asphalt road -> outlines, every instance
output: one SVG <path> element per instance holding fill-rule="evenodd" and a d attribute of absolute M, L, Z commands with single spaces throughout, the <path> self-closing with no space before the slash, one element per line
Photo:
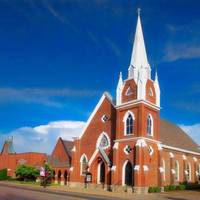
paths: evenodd
<path fill-rule="evenodd" d="M 0 200 L 126 200 L 124 199 L 126 198 L 120 198 L 121 194 L 117 197 L 100 196 L 92 194 L 74 192 L 64 191 L 52 190 L 41 188 L 37 188 L 24 186 L 20 186 L 12 184 L 13 185 L 10 184 L 0 183 Z M 129 196 L 127 199 L 134 200 L 200 200 L 200 190 L 196 191 L 177 191 L 165 193 L 136 195 L 136 194 Z"/>
<path fill-rule="evenodd" d="M 112 200 L 120 200 L 120 198 L 107 197 L 85 194 L 74 193 L 68 192 L 63 192 L 45 191 L 45 188 L 43 191 L 39 191 L 27 188 L 22 188 L 11 186 L 4 186 L 0 185 L 0 200 L 87 200 Z"/>

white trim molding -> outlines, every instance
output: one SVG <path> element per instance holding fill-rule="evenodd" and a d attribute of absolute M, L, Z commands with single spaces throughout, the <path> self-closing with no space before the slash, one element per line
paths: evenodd
<path fill-rule="evenodd" d="M 163 148 L 169 149 L 182 152 L 187 153 L 193 154 L 196 155 L 200 155 L 200 153 L 196 152 L 183 149 L 170 146 L 162 144 L 161 144 Z"/>
<path fill-rule="evenodd" d="M 163 167 L 159 167 L 159 169 L 160 173 L 164 173 L 164 168 Z"/>
<path fill-rule="evenodd" d="M 109 101 L 113 106 L 114 107 L 116 106 L 113 104 L 111 95 L 107 92 L 104 92 L 98 103 L 92 113 L 87 121 L 85 126 L 82 131 L 79 137 L 79 139 L 81 139 L 85 132 L 92 120 L 96 113 L 99 109 L 104 100 L 107 98 Z"/>
<path fill-rule="evenodd" d="M 125 137 L 127 135 L 133 135 L 134 134 L 134 130 L 135 116 L 133 112 L 129 110 L 125 113 L 125 114 L 123 118 L 124 132 Z M 127 117 L 128 119 L 129 115 L 131 115 L 133 122 L 132 133 L 128 134 L 127 133 L 127 126 L 126 121 L 127 123 Z"/>
<path fill-rule="evenodd" d="M 138 139 L 135 146 L 142 147 L 146 147 L 147 145 L 144 139 Z"/>
<path fill-rule="evenodd" d="M 137 105 L 138 104 L 142 103 L 153 108 L 157 110 L 159 110 L 162 108 L 160 107 L 159 107 L 152 103 L 146 100 L 140 100 L 142 99 L 138 100 L 139 99 L 135 100 L 123 103 L 117 106 L 115 106 L 116 109 L 125 108 L 129 106 Z"/>
<path fill-rule="evenodd" d="M 116 171 L 116 166 L 114 164 L 111 168 L 111 171 Z"/>
<path fill-rule="evenodd" d="M 143 139 L 147 141 L 152 143 L 156 143 L 161 145 L 161 142 L 157 140 L 145 137 L 133 137 L 131 138 L 127 138 L 117 139 L 113 141 L 116 142 L 123 142 L 133 140 Z"/>
<path fill-rule="evenodd" d="M 90 166 L 98 153 L 99 150 L 97 148 L 92 155 L 88 163 L 89 167 Z"/>
<path fill-rule="evenodd" d="M 170 158 L 174 158 L 174 154 L 171 152 L 169 152 L 169 154 Z"/>
<path fill-rule="evenodd" d="M 134 169 L 135 171 L 139 171 L 140 167 L 139 165 L 135 165 Z"/>
<path fill-rule="evenodd" d="M 114 147 L 112 148 L 117 150 L 119 146 L 119 142 L 115 142 L 113 146 Z"/>
<path fill-rule="evenodd" d="M 104 147 L 101 147 L 102 149 L 106 149 L 110 147 L 111 143 L 109 136 L 106 132 L 102 132 L 99 136 L 96 143 L 96 148 L 97 150 L 100 146 L 101 142 L 101 141 L 103 138 L 104 137 L 107 139 L 108 145 Z"/>
<path fill-rule="evenodd" d="M 184 155 L 182 155 L 183 160 L 187 160 L 187 157 Z"/>
<path fill-rule="evenodd" d="M 147 116 L 147 125 L 146 123 L 147 127 L 147 136 L 149 136 L 153 137 L 154 133 L 154 120 L 152 114 L 149 113 Z M 151 124 L 150 129 L 150 133 L 148 133 L 148 125 L 150 119 L 150 126 Z"/>
<path fill-rule="evenodd" d="M 193 157 L 194 162 L 197 162 L 197 158 L 195 157 Z"/>
<path fill-rule="evenodd" d="M 72 152 L 76 152 L 76 146 L 74 145 L 71 151 Z"/>
<path fill-rule="evenodd" d="M 145 171 L 149 171 L 149 167 L 147 165 L 143 165 L 143 170 Z"/>

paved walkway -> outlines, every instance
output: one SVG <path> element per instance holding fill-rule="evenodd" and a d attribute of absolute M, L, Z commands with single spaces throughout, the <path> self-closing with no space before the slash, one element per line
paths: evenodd
<path fill-rule="evenodd" d="M 64 186 L 52 186 L 45 188 L 43 188 L 39 186 L 35 186 L 23 184 L 18 184 L 10 182 L 0 182 L 0 187 L 11 187 L 17 189 L 23 189 L 28 191 L 32 191 L 46 193 L 54 195 L 59 195 L 59 194 L 64 196 L 67 197 L 71 196 L 71 199 L 73 199 L 72 196 L 76 199 L 76 198 L 81 199 L 110 199 L 123 200 L 128 199 L 141 200 L 145 199 L 146 200 L 200 200 L 200 190 L 198 191 L 178 191 L 161 193 L 153 194 L 140 194 L 142 195 L 135 194 L 119 193 L 115 192 L 111 192 L 100 190 L 89 189 L 79 188 L 71 188 Z M 60 197 L 59 200 L 61 200 Z M 69 198 L 64 198 L 67 199 Z"/>

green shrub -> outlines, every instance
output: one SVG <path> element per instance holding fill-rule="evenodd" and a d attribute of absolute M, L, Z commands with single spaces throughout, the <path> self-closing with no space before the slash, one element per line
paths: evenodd
<path fill-rule="evenodd" d="M 169 190 L 172 191 L 176 190 L 177 186 L 175 185 L 169 185 Z"/>
<path fill-rule="evenodd" d="M 188 190 L 195 190 L 200 189 L 200 184 L 192 183 L 188 183 L 185 185 L 187 191 Z"/>
<path fill-rule="evenodd" d="M 164 187 L 164 191 L 169 191 L 169 185 L 165 186 Z"/>
<path fill-rule="evenodd" d="M 159 187 L 149 187 L 148 192 L 151 193 L 157 193 L 161 192 L 161 188 Z"/>
<path fill-rule="evenodd" d="M 179 190 L 185 190 L 186 188 L 186 186 L 182 184 L 178 185 L 177 185 L 176 189 Z"/>
<path fill-rule="evenodd" d="M 7 180 L 8 176 L 7 175 L 7 169 L 3 169 L 1 170 L 0 171 L 0 180 Z"/>
<path fill-rule="evenodd" d="M 16 170 L 15 173 L 17 178 L 22 181 L 35 181 L 36 179 L 39 175 L 39 170 L 37 168 L 30 166 L 23 165 L 19 165 Z"/>

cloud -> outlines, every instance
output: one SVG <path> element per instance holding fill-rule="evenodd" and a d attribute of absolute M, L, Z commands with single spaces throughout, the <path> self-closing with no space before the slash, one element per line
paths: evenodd
<path fill-rule="evenodd" d="M 182 128 L 196 143 L 200 145 L 200 136 L 199 138 L 200 134 L 200 123 L 192 125 L 179 125 L 181 129 Z"/>
<path fill-rule="evenodd" d="M 171 43 L 167 45 L 164 51 L 165 53 L 165 58 L 163 58 L 167 61 L 175 61 L 181 59 L 187 59 L 196 58 L 200 58 L 200 45 L 197 43 L 189 43 L 185 42 L 185 43 L 178 44 L 174 43 Z"/>
<path fill-rule="evenodd" d="M 34 127 L 22 127 L 15 130 L 7 134 L 0 134 L 0 143 L 2 147 L 3 143 L 8 137 L 13 136 L 14 140 L 14 150 L 17 152 L 38 152 L 51 153 L 55 145 L 58 138 L 61 137 L 66 140 L 73 140 L 73 137 L 78 137 L 80 134 L 82 130 L 85 125 L 85 122 L 81 121 L 55 121 L 47 124 Z"/>
<path fill-rule="evenodd" d="M 199 37 L 200 31 L 199 26 L 200 28 L 200 20 L 195 20 L 193 21 L 188 22 L 190 23 L 182 24 L 167 24 L 166 27 L 169 33 L 169 37 L 168 41 L 165 46 L 164 51 L 164 60 L 169 62 L 174 61 L 181 59 L 187 59 L 200 58 L 200 42 Z"/>
<path fill-rule="evenodd" d="M 45 5 L 47 9 L 54 17 L 60 21 L 60 22 L 65 23 L 67 22 L 65 18 L 62 16 L 61 15 L 51 4 L 46 1 L 45 0 Z"/>
<path fill-rule="evenodd" d="M 44 105 L 49 106 L 62 106 L 62 105 L 57 98 L 62 97 L 62 98 L 77 97 L 77 98 L 90 97 L 94 96 L 98 94 L 98 92 L 96 91 L 84 89 L 77 90 L 65 88 L 58 89 L 44 88 L 23 88 L 19 89 L 15 88 L 0 88 L 0 103 L 7 103 L 12 102 L 10 103 L 16 102 L 29 103 L 35 103 Z"/>
<path fill-rule="evenodd" d="M 198 101 L 193 101 L 189 100 L 187 101 L 181 101 L 177 102 L 177 101 L 172 103 L 172 105 L 179 109 L 187 111 L 187 112 L 200 113 L 200 102 Z"/>
<path fill-rule="evenodd" d="M 112 51 L 113 51 L 116 56 L 120 56 L 121 54 L 121 52 L 119 48 L 110 38 L 106 37 L 105 36 L 105 40 L 108 45 Z"/>

